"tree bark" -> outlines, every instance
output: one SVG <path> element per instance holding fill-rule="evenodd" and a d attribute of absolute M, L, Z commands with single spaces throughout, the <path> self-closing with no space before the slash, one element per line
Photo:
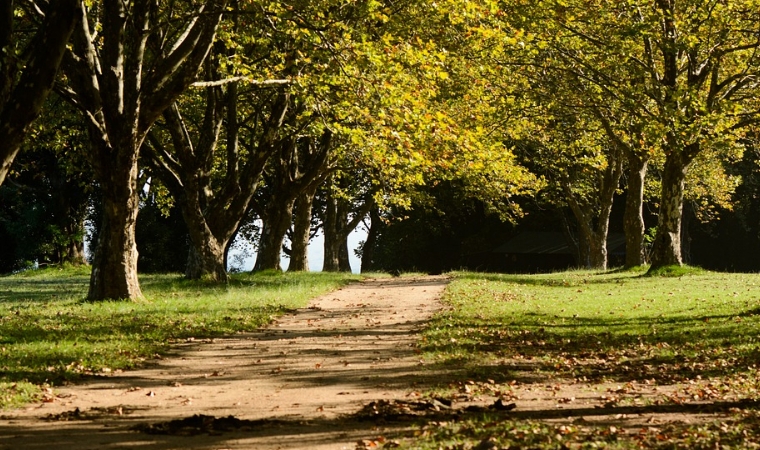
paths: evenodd
<path fill-rule="evenodd" d="M 45 17 L 28 48 L 29 57 L 18 82 L 14 85 L 17 63 L 15 56 L 16 50 L 12 48 L 13 42 L 13 25 L 14 5 L 12 0 L 6 0 L 0 8 L 0 83 L 0 186 L 5 179 L 26 135 L 28 127 L 38 116 L 48 95 L 52 89 L 56 75 L 78 17 L 79 0 L 60 0 L 49 4 L 46 9 Z"/>
<path fill-rule="evenodd" d="M 353 271 L 350 262 L 350 255 L 348 247 L 348 233 L 346 235 L 342 237 L 339 248 L 339 252 L 338 256 L 339 258 L 339 262 L 338 266 L 340 272 L 345 272 L 349 273 Z"/>
<path fill-rule="evenodd" d="M 282 270 L 281 265 L 281 256 L 284 239 L 288 229 L 291 225 L 294 200 L 290 199 L 281 200 L 275 196 L 271 200 L 264 216 L 262 217 L 263 225 L 260 242 L 255 265 L 253 271 L 272 270 Z"/>
<path fill-rule="evenodd" d="M 643 213 L 644 184 L 648 166 L 648 160 L 630 152 L 627 154 L 628 170 L 626 200 L 624 218 L 624 230 L 626 242 L 626 251 L 625 268 L 632 268 L 646 263 L 646 257 L 644 245 L 645 225 Z"/>
<path fill-rule="evenodd" d="M 340 240 L 339 232 L 338 201 L 333 195 L 327 195 L 325 216 L 323 225 L 324 239 L 324 258 L 322 272 L 338 272 L 340 269 L 339 262 Z"/>
<path fill-rule="evenodd" d="M 131 165 L 131 169 L 127 175 L 128 180 L 101 184 L 103 195 L 103 209 L 98 241 L 94 255 L 88 295 L 88 299 L 132 299 L 143 298 L 137 276 L 137 266 L 138 254 L 135 239 L 135 228 L 139 207 L 139 200 L 137 192 L 137 158 L 127 164 Z M 125 171 L 116 169 L 112 176 L 125 175 Z"/>
<path fill-rule="evenodd" d="M 58 91 L 84 112 L 93 146 L 90 156 L 97 179 L 103 192 L 104 216 L 94 260 L 88 300 L 134 299 L 142 297 L 137 277 L 137 252 L 135 244 L 135 224 L 139 207 L 137 181 L 139 151 L 150 129 L 158 118 L 194 80 L 213 43 L 217 27 L 227 2 L 223 0 L 207 0 L 194 19 L 184 24 L 175 41 L 162 41 L 156 45 L 166 47 L 148 49 L 148 40 L 158 32 L 153 27 L 158 18 L 151 9 L 151 1 L 136 0 L 127 4 L 118 0 L 103 0 L 99 33 L 94 37 L 85 5 L 80 1 L 79 24 L 75 29 L 72 48 L 65 57 L 64 66 L 69 84 Z"/>
<path fill-rule="evenodd" d="M 280 270 L 280 257 L 285 235 L 292 222 L 293 207 L 297 198 L 304 192 L 313 193 L 324 180 L 329 172 L 328 156 L 332 147 L 332 132 L 328 129 L 324 129 L 319 140 L 301 136 L 291 136 L 281 141 L 279 157 L 272 159 L 272 172 L 268 178 L 267 183 L 272 190 L 272 195 L 267 201 L 267 205 L 260 215 L 264 223 L 261 236 L 257 259 L 254 271 L 271 269 Z"/>
<path fill-rule="evenodd" d="M 81 265 L 86 264 L 83 235 L 82 230 L 85 228 L 83 222 L 74 221 L 72 217 L 72 221 L 63 228 L 67 237 L 67 241 L 63 252 L 62 263 L 68 263 L 74 265 Z"/>
<path fill-rule="evenodd" d="M 288 271 L 309 271 L 308 252 L 308 246 L 311 236 L 311 229 L 312 209 L 316 188 L 310 192 L 304 192 L 300 194 L 295 203 L 295 210 L 294 227 L 290 259 L 290 263 Z"/>
<path fill-rule="evenodd" d="M 580 236 L 579 243 L 581 250 L 585 247 L 587 251 L 586 268 L 607 270 L 608 259 L 607 240 L 609 228 L 609 223 L 615 194 L 622 174 L 623 162 L 622 153 L 618 150 L 609 152 L 607 167 L 601 177 L 598 198 L 598 211 L 592 211 L 593 206 L 588 204 L 582 204 L 572 190 L 568 179 L 562 182 L 568 203 L 577 221 Z M 584 255 L 583 251 L 579 254 Z"/>
<path fill-rule="evenodd" d="M 186 279 L 199 279 L 206 278 L 210 281 L 219 282 L 226 282 L 228 278 L 226 270 L 225 248 L 228 240 L 218 240 L 204 222 L 194 217 L 185 219 L 189 232 L 192 245 L 188 257 L 188 261 L 185 273 Z M 194 216 L 190 207 L 181 207 L 183 213 L 183 217 Z M 190 227 L 191 224 L 196 226 Z"/>
<path fill-rule="evenodd" d="M 370 225 L 366 240 L 362 248 L 361 273 L 366 273 L 375 270 L 374 257 L 376 243 L 380 233 L 381 228 L 383 224 L 380 214 L 377 208 L 372 208 L 370 211 Z"/>
<path fill-rule="evenodd" d="M 692 158 L 685 157 L 684 152 L 672 151 L 666 159 L 663 171 L 661 196 L 657 231 L 652 250 L 650 271 L 670 265 L 682 265 L 681 242 L 681 225 L 682 219 L 685 178 Z"/>
<path fill-rule="evenodd" d="M 353 216 L 348 218 L 352 211 L 351 202 L 344 199 L 340 199 L 328 194 L 324 222 L 324 255 L 323 272 L 351 271 L 347 241 L 350 234 L 359 224 L 374 206 L 374 201 L 371 197 L 371 193 L 367 193 L 365 202 L 353 211 Z"/>

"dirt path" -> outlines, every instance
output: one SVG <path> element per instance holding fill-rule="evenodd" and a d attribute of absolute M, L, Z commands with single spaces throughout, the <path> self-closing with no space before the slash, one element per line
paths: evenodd
<path fill-rule="evenodd" d="M 0 449 L 198 449 L 354 449 L 358 439 L 379 436 L 389 439 L 399 430 L 387 429 L 368 421 L 344 421 L 344 415 L 356 412 L 372 400 L 405 398 L 419 385 L 425 385 L 434 374 L 426 370 L 416 350 L 417 332 L 440 306 L 439 299 L 447 282 L 445 276 L 372 280 L 349 286 L 315 300 L 308 307 L 282 317 L 268 328 L 259 332 L 220 339 L 188 342 L 175 348 L 168 356 L 146 369 L 101 377 L 80 385 L 57 389 L 55 400 L 8 413 L 0 418 Z M 186 436 L 149 434 L 133 430 L 135 426 L 191 417 L 196 414 L 252 420 L 244 430 Z"/>

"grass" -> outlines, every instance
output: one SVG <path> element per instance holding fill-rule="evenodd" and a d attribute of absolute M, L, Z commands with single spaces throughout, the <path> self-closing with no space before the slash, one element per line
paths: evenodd
<path fill-rule="evenodd" d="M 146 300 L 137 302 L 120 301 L 84 302 L 89 278 L 89 268 L 50 268 L 0 278 L 0 407 L 17 406 L 39 397 L 46 386 L 58 384 L 84 376 L 132 368 L 166 350 L 171 343 L 192 337 L 204 338 L 257 329 L 288 310 L 304 306 L 312 298 L 357 279 L 356 275 L 319 273 L 284 273 L 236 274 L 227 286 L 183 280 L 179 275 L 142 275 L 140 281 Z"/>
<path fill-rule="evenodd" d="M 760 387 L 760 275 L 714 273 L 692 268 L 670 269 L 658 274 L 645 274 L 641 271 L 595 272 L 579 271 L 540 275 L 502 275 L 459 273 L 446 292 L 445 303 L 450 307 L 435 317 L 423 336 L 422 351 L 435 370 L 443 370 L 452 375 L 430 395 L 460 395 L 465 382 L 474 394 L 508 395 L 516 385 L 524 388 L 522 392 L 546 391 L 550 387 L 587 390 L 609 400 L 605 405 L 590 406 L 593 415 L 594 408 L 611 408 L 609 414 L 615 416 L 615 407 L 636 406 L 636 411 L 655 414 L 665 408 L 686 420 L 694 412 L 691 403 L 727 405 L 723 415 L 702 423 L 685 424 L 668 420 L 657 426 L 627 428 L 614 419 L 588 423 L 572 411 L 574 404 L 556 405 L 564 411 L 516 411 L 510 416 L 496 413 L 466 414 L 445 422 L 429 424 L 406 447 L 423 449 L 520 448 L 754 448 L 748 442 L 760 442 L 760 417 L 755 409 Z M 647 396 L 626 394 L 630 391 L 642 392 L 641 386 L 665 387 L 663 393 Z M 611 395 L 609 385 L 616 385 L 623 394 Z"/>

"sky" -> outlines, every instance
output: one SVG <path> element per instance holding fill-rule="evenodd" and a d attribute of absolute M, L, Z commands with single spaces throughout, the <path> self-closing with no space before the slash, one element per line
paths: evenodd
<path fill-rule="evenodd" d="M 308 248 L 308 258 L 310 271 L 319 272 L 322 268 L 324 256 L 323 245 L 324 247 L 324 236 L 320 233 L 310 241 Z M 362 224 L 350 234 L 348 239 L 349 251 L 349 257 L 352 270 L 353 273 L 359 273 L 361 262 L 354 252 L 360 242 L 365 240 L 367 236 L 367 231 Z M 251 271 L 255 262 L 255 255 L 244 259 L 244 264 L 237 269 L 244 271 Z M 282 254 L 282 269 L 286 271 L 289 264 L 289 259 L 286 254 Z M 230 255 L 231 260 L 235 255 Z"/>

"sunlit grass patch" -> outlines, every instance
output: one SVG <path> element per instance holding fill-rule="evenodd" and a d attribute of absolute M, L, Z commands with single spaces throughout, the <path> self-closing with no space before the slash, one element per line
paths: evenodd
<path fill-rule="evenodd" d="M 548 386 L 562 385 L 593 389 L 610 399 L 610 406 L 680 405 L 694 402 L 736 405 L 726 420 L 733 421 L 751 436 L 757 435 L 760 423 L 753 413 L 760 395 L 760 275 L 715 273 L 689 268 L 681 271 L 669 269 L 655 277 L 641 270 L 608 272 L 576 271 L 538 275 L 507 275 L 459 273 L 446 291 L 445 303 L 450 307 L 434 318 L 423 337 L 422 350 L 434 370 L 443 369 L 452 376 L 435 389 L 436 395 L 461 395 L 464 382 L 470 395 L 509 395 L 512 383 L 545 391 Z M 558 424 L 532 419 L 517 421 L 468 415 L 443 426 L 429 428 L 425 438 L 414 440 L 412 448 L 469 448 L 492 438 L 498 442 L 492 448 L 556 448 L 570 441 L 582 448 L 625 448 L 657 446 L 657 436 L 645 433 L 635 438 L 594 425 L 585 425 L 576 432 L 558 432 Z M 739 435 L 721 431 L 726 426 L 703 424 L 703 428 L 672 425 L 668 436 L 684 433 L 677 445 L 712 445 L 721 440 L 738 442 Z M 653 394 L 643 398 L 628 391 L 642 392 L 642 385 Z M 669 386 L 666 394 L 658 394 L 650 387 Z M 619 386 L 620 395 L 608 393 L 610 384 Z M 524 432 L 526 427 L 537 432 Z"/>
<path fill-rule="evenodd" d="M 257 329 L 286 311 L 304 306 L 308 300 L 359 278 L 349 274 L 309 273 L 287 273 L 235 274 L 228 285 L 183 280 L 178 274 L 141 276 L 141 285 L 146 299 L 137 302 L 125 301 L 84 302 L 89 276 L 87 269 L 47 269 L 0 278 L 0 383 L 0 399 L 2 406 L 24 401 L 7 387 L 24 380 L 37 385 L 46 383 L 55 384 L 87 374 L 103 373 L 132 368 L 166 350 L 171 343 L 181 339 L 210 337 Z"/>

